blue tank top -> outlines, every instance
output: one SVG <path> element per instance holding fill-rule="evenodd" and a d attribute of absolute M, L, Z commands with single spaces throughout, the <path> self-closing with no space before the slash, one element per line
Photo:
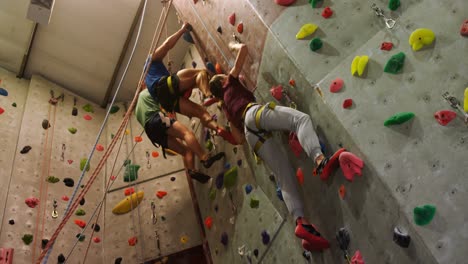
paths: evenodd
<path fill-rule="evenodd" d="M 152 89 L 154 84 L 159 82 L 160 79 L 165 76 L 169 76 L 170 74 L 166 67 L 165 66 L 162 61 L 153 61 L 150 66 L 148 73 L 145 80 L 147 88 L 151 92 L 154 90 Z"/>

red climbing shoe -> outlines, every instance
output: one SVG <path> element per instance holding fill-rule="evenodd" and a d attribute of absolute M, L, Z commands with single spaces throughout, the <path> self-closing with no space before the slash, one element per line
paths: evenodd
<path fill-rule="evenodd" d="M 302 222 L 304 221 L 300 217 L 296 222 L 295 235 L 303 240 L 302 241 L 303 248 L 310 251 L 319 251 L 330 248 L 329 242 L 321 236 L 314 225 Z"/>
<path fill-rule="evenodd" d="M 339 164 L 338 160 L 341 153 L 345 151 L 345 149 L 341 148 L 332 155 L 331 157 L 323 159 L 321 163 L 314 169 L 313 174 L 314 176 L 319 175 L 320 175 L 321 180 L 326 181 L 333 171 L 335 169 L 336 169 L 338 164 Z"/>
<path fill-rule="evenodd" d="M 229 142 L 229 143 L 233 145 L 237 145 L 237 141 L 234 138 L 231 132 L 229 132 L 226 130 L 222 128 L 218 128 L 217 131 L 217 135 L 218 135 L 224 139 L 224 140 Z"/>
<path fill-rule="evenodd" d="M 210 97 L 206 98 L 205 97 L 203 104 L 206 107 L 208 107 L 215 103 L 219 102 L 219 99 L 213 96 Z"/>

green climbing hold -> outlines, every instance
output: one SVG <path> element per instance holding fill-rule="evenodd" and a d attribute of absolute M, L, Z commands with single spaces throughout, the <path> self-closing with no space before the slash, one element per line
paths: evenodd
<path fill-rule="evenodd" d="M 213 147 L 213 144 L 211 140 L 207 140 L 205 144 L 205 146 L 208 151 L 212 151 Z"/>
<path fill-rule="evenodd" d="M 124 182 L 128 182 L 135 181 L 137 178 L 138 180 L 138 171 L 140 167 L 141 166 L 134 164 L 130 164 L 132 165 L 127 165 L 125 170 L 124 177 Z"/>
<path fill-rule="evenodd" d="M 82 107 L 85 112 L 89 112 L 94 113 L 94 111 L 92 105 L 88 104 L 87 104 Z"/>
<path fill-rule="evenodd" d="M 233 149 L 233 153 L 236 154 L 237 154 L 237 150 L 238 151 L 237 147 L 234 147 Z"/>
<path fill-rule="evenodd" d="M 116 105 L 113 105 L 110 110 L 111 115 L 112 114 L 117 113 L 120 109 L 120 107 Z"/>
<path fill-rule="evenodd" d="M 60 179 L 54 176 L 49 176 L 46 181 L 50 183 L 56 183 L 60 181 Z"/>
<path fill-rule="evenodd" d="M 77 209 L 75 213 L 75 215 L 79 216 L 83 216 L 87 214 L 86 213 L 85 210 L 84 210 L 80 208 L 81 209 Z"/>
<path fill-rule="evenodd" d="M 224 186 L 227 188 L 233 187 L 235 185 L 237 178 L 238 172 L 238 168 L 239 167 L 235 166 L 233 167 L 224 173 Z"/>
<path fill-rule="evenodd" d="M 322 49 L 323 43 L 320 38 L 316 37 L 317 38 L 312 39 L 309 44 L 309 46 L 312 51 L 316 51 L 320 49 L 321 47 Z"/>
<path fill-rule="evenodd" d="M 33 235 L 31 234 L 27 234 L 23 235 L 22 239 L 25 244 L 28 245 L 33 241 Z"/>
<path fill-rule="evenodd" d="M 253 197 L 250 199 L 250 207 L 253 208 L 258 208 L 259 206 L 260 201 L 257 199 Z"/>
<path fill-rule="evenodd" d="M 311 3 L 312 8 L 316 8 L 320 6 L 318 5 L 324 1 L 322 0 L 309 0 L 310 5 Z"/>
<path fill-rule="evenodd" d="M 415 207 L 414 210 L 414 220 L 417 225 L 422 226 L 429 224 L 433 219 L 435 215 L 436 211 L 436 207 L 433 205 L 423 205 L 425 206 Z"/>
<path fill-rule="evenodd" d="M 80 161 L 80 170 L 83 171 L 88 160 L 86 159 L 88 158 L 82 158 Z M 89 162 L 87 167 L 86 165 L 86 171 L 89 171 L 90 169 L 90 164 Z"/>
<path fill-rule="evenodd" d="M 124 162 L 123 166 L 126 166 L 131 164 L 131 160 L 130 159 L 126 159 Z"/>
<path fill-rule="evenodd" d="M 390 0 L 388 6 L 389 9 L 393 11 L 395 11 L 400 5 L 400 0 Z"/>
<path fill-rule="evenodd" d="M 17 107 L 17 106 L 16 102 L 13 102 L 12 105 L 13 107 Z"/>
<path fill-rule="evenodd" d="M 77 131 L 77 129 L 73 127 L 69 127 L 71 128 L 68 128 L 68 130 L 71 134 L 75 134 Z"/>
<path fill-rule="evenodd" d="M 394 55 L 389 59 L 384 69 L 384 72 L 395 74 L 399 73 L 403 68 L 404 63 L 405 59 L 405 54 L 402 52 L 399 53 Z"/>
<path fill-rule="evenodd" d="M 84 234 L 80 234 L 80 233 L 76 235 L 76 239 L 77 237 L 81 243 L 82 242 L 85 240 L 85 235 Z"/>
<path fill-rule="evenodd" d="M 112 140 L 115 136 L 112 132 L 111 134 L 111 138 Z"/>
<path fill-rule="evenodd" d="M 209 199 L 213 201 L 215 200 L 217 191 L 216 192 L 216 188 L 211 188 L 209 192 Z"/>
<path fill-rule="evenodd" d="M 415 116 L 415 114 L 411 112 L 400 112 L 391 117 L 384 122 L 384 126 L 397 125 L 401 124 L 411 119 Z"/>

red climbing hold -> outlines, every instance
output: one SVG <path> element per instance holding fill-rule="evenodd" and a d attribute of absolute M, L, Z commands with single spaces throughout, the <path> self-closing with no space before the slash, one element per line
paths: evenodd
<path fill-rule="evenodd" d="M 84 221 L 80 220 L 76 219 L 78 220 L 74 220 L 74 223 L 80 227 L 83 228 L 87 225 L 86 224 Z"/>
<path fill-rule="evenodd" d="M 157 158 L 159 155 L 159 153 L 155 151 L 152 152 L 152 157 L 155 158 Z"/>
<path fill-rule="evenodd" d="M 381 45 L 380 49 L 383 50 L 389 51 L 392 50 L 393 47 L 393 43 L 391 42 L 383 42 Z"/>
<path fill-rule="evenodd" d="M 124 194 L 125 196 L 129 196 L 133 194 L 134 192 L 135 194 L 135 191 L 133 187 L 129 188 L 128 188 L 124 190 Z"/>
<path fill-rule="evenodd" d="M 434 115 L 435 118 L 440 125 L 445 126 L 449 123 L 454 119 L 456 118 L 457 114 L 454 112 L 450 110 L 443 110 L 436 112 Z"/>
<path fill-rule="evenodd" d="M 282 6 L 288 6 L 294 3 L 297 0 L 275 0 L 275 3 Z"/>
<path fill-rule="evenodd" d="M 299 141 L 296 133 L 292 132 L 290 132 L 289 137 L 289 145 L 292 151 L 298 159 L 303 149 Z"/>
<path fill-rule="evenodd" d="M 162 191 L 158 191 L 156 194 L 156 196 L 160 199 L 161 199 L 168 194 L 166 193 L 168 192 Z"/>
<path fill-rule="evenodd" d="M 237 29 L 238 33 L 242 34 L 243 32 L 243 23 L 242 22 L 238 24 Z"/>
<path fill-rule="evenodd" d="M 277 100 L 280 101 L 282 98 L 283 87 L 280 85 L 276 86 L 273 86 L 270 90 L 271 95 Z"/>
<path fill-rule="evenodd" d="M 92 120 L 92 117 L 90 115 L 86 114 L 86 116 L 85 114 L 83 118 L 85 118 L 83 119 L 90 121 L 88 120 Z"/>
<path fill-rule="evenodd" d="M 73 162 L 73 160 L 67 160 L 68 164 L 72 164 Z"/>
<path fill-rule="evenodd" d="M 96 146 L 96 150 L 100 152 L 104 150 L 104 148 L 101 144 L 97 144 Z"/>
<path fill-rule="evenodd" d="M 327 19 L 331 17 L 333 14 L 333 12 L 330 7 L 326 6 L 328 7 L 325 7 L 321 14 L 322 16 L 323 17 Z"/>
<path fill-rule="evenodd" d="M 289 82 L 290 85 L 294 87 L 296 86 L 296 83 L 294 79 L 290 79 Z"/>
<path fill-rule="evenodd" d="M 353 100 L 348 98 L 349 99 L 345 99 L 343 103 L 343 108 L 348 109 L 346 108 L 350 108 L 353 104 Z"/>
<path fill-rule="evenodd" d="M 296 176 L 298 181 L 300 185 L 303 185 L 304 183 L 304 177 L 303 172 L 301 168 L 298 168 L 296 172 Z"/>
<path fill-rule="evenodd" d="M 228 19 L 230 24 L 234 26 L 235 25 L 236 17 L 235 13 L 232 13 L 229 17 Z"/>
<path fill-rule="evenodd" d="M 331 82 L 330 87 L 330 92 L 335 93 L 339 92 L 342 89 L 344 82 L 341 78 L 337 78 Z"/>
<path fill-rule="evenodd" d="M 128 242 L 129 246 L 135 246 L 137 242 L 137 237 L 132 237 L 128 239 Z"/>
<path fill-rule="evenodd" d="M 463 36 L 468 36 L 468 19 L 464 21 L 462 25 L 460 30 L 460 34 Z"/>
<path fill-rule="evenodd" d="M 346 192 L 345 186 L 343 185 L 342 184 L 339 188 L 339 195 L 341 199 L 344 199 Z"/>
<path fill-rule="evenodd" d="M 116 176 L 112 175 L 110 178 L 111 181 L 114 181 L 116 178 Z"/>
<path fill-rule="evenodd" d="M 102 242 L 100 241 L 102 240 L 98 237 L 94 237 L 93 240 L 93 242 L 98 243 Z"/>
<path fill-rule="evenodd" d="M 215 66 L 215 70 L 217 74 L 222 74 L 223 72 L 220 64 L 218 63 L 216 63 Z"/>
<path fill-rule="evenodd" d="M 134 141 L 135 139 L 135 142 L 139 143 L 140 142 L 144 139 L 140 136 L 135 136 Z"/>
<path fill-rule="evenodd" d="M 355 175 L 362 176 L 362 169 L 364 166 L 364 162 L 358 157 L 352 153 L 348 152 L 344 152 L 340 154 L 339 159 L 340 166 L 343 172 L 344 177 L 349 181 L 353 182 L 354 176 Z"/>
<path fill-rule="evenodd" d="M 35 208 L 39 203 L 39 199 L 34 197 L 30 197 L 32 198 L 27 198 L 25 201 L 26 204 L 31 208 Z"/>
<path fill-rule="evenodd" d="M 0 114 L 3 114 L 5 111 L 1 106 L 0 109 Z"/>
<path fill-rule="evenodd" d="M 212 217 L 208 216 L 207 218 L 206 216 L 204 223 L 207 229 L 211 229 L 213 221 Z"/>
<path fill-rule="evenodd" d="M 65 195 L 64 196 L 63 195 L 61 199 L 64 201 L 69 201 L 69 197 Z"/>
<path fill-rule="evenodd" d="M 365 264 L 364 260 L 363 259 L 362 255 L 358 249 L 353 256 L 351 260 L 351 263 L 354 264 Z"/>

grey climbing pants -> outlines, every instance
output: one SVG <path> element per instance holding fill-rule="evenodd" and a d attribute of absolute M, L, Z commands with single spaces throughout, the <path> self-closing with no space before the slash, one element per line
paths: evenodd
<path fill-rule="evenodd" d="M 322 154 L 319 141 L 313 126 L 309 115 L 288 107 L 276 106 L 273 110 L 266 106 L 260 116 L 260 128 L 271 132 L 276 131 L 292 131 L 296 133 L 301 144 L 307 155 L 314 160 L 318 156 Z M 257 155 L 264 161 L 266 165 L 276 176 L 278 184 L 282 191 L 283 198 L 290 213 L 296 218 L 303 216 L 303 204 L 298 192 L 297 183 L 294 170 L 283 148 L 276 143 L 273 138 L 268 138 L 263 144 L 257 152 Z M 256 113 L 262 105 L 254 105 L 245 113 L 244 124 L 245 136 L 247 141 L 252 149 L 259 139 L 258 136 L 248 130 L 247 127 L 256 131 L 260 130 L 256 126 Z"/>

